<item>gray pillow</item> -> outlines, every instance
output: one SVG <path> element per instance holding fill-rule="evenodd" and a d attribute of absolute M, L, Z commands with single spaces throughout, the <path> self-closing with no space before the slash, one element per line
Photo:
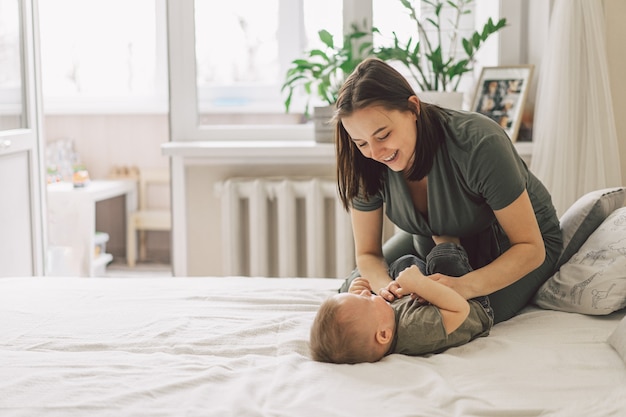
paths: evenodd
<path fill-rule="evenodd" d="M 593 315 L 605 315 L 626 307 L 626 206 L 613 211 L 606 219 L 589 237 L 575 254 L 551 277 L 542 285 L 534 298 L 534 302 L 542 308 Z"/>
<path fill-rule="evenodd" d="M 626 316 L 620 322 L 616 328 L 611 334 L 608 339 L 608 343 L 614 348 L 625 363 L 626 363 Z"/>
<path fill-rule="evenodd" d="M 579 198 L 560 218 L 560 223 L 563 239 L 563 250 L 555 268 L 558 269 L 574 255 L 597 227 L 616 209 L 623 206 L 626 198 L 626 188 L 622 187 L 615 187 L 598 190 L 590 192 Z"/>

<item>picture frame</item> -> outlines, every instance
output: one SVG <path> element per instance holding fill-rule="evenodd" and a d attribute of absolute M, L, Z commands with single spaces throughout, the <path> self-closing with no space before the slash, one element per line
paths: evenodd
<path fill-rule="evenodd" d="M 483 114 L 494 120 L 502 127 L 513 143 L 517 139 L 529 86 L 532 80 L 534 65 L 513 66 L 483 67 L 471 105 L 471 111 Z"/>

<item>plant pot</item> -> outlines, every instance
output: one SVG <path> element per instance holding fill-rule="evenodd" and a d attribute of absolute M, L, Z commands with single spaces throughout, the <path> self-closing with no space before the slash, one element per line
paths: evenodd
<path fill-rule="evenodd" d="M 335 128 L 334 124 L 330 122 L 334 112 L 334 105 L 329 105 L 327 106 L 317 106 L 313 108 L 314 133 L 315 141 L 319 143 L 334 143 L 334 138 Z"/>
<path fill-rule="evenodd" d="M 456 110 L 462 110 L 463 104 L 463 92 L 451 92 L 429 91 L 423 91 L 421 92 L 417 92 L 417 95 L 420 100 L 428 103 L 435 104 L 442 107 L 451 109 Z"/>

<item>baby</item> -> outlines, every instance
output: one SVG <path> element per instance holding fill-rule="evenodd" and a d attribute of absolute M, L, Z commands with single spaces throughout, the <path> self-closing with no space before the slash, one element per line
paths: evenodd
<path fill-rule="evenodd" d="M 415 355 L 440 352 L 448 348 L 466 343 L 478 337 L 488 335 L 493 323 L 493 314 L 487 297 L 466 300 L 454 290 L 425 276 L 418 268 L 419 258 L 408 255 L 397 260 L 390 268 L 393 272 L 398 263 L 407 268 L 400 271 L 395 279 L 400 288 L 396 291 L 400 297 L 391 303 L 373 293 L 368 280 L 357 277 L 351 284 L 347 293 L 342 293 L 329 297 L 320 307 L 311 329 L 311 352 L 314 360 L 333 363 L 348 363 L 375 362 L 392 353 Z M 439 266 L 453 265 L 456 272 L 461 264 L 467 274 L 470 270 L 465 251 L 462 247 L 454 243 L 437 244 L 427 258 L 425 269 L 445 273 Z M 418 297 L 429 303 L 423 303 Z"/>

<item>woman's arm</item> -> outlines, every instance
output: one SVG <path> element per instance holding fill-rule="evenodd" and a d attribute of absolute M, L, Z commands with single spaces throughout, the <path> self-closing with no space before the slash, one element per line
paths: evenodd
<path fill-rule="evenodd" d="M 388 273 L 388 266 L 385 261 L 382 252 L 383 212 L 382 208 L 371 211 L 360 211 L 352 208 L 351 213 L 352 225 L 355 244 L 355 254 L 357 267 L 362 277 L 368 280 L 373 290 L 378 293 L 389 284 L 392 280 Z"/>
<path fill-rule="evenodd" d="M 399 285 L 398 294 L 402 296 L 411 294 L 415 294 L 439 308 L 447 334 L 449 334 L 458 328 L 468 316 L 470 311 L 470 307 L 468 301 L 461 295 L 454 290 L 446 286 L 434 281 L 423 275 L 414 264 L 399 274 L 396 280 Z"/>
<path fill-rule="evenodd" d="M 437 280 L 454 289 L 467 299 L 490 294 L 510 285 L 540 266 L 545 261 L 545 246 L 528 193 L 525 189 L 522 194 L 508 206 L 500 210 L 494 211 L 496 217 L 511 243 L 511 247 L 491 263 L 459 278 L 448 277 L 440 274 L 435 274 L 430 277 Z"/>

